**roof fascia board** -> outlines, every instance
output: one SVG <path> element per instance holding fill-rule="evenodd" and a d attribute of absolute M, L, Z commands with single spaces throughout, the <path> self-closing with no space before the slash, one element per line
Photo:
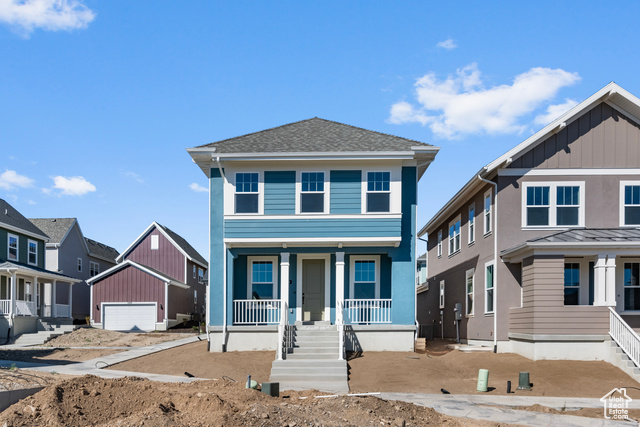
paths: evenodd
<path fill-rule="evenodd" d="M 637 117 L 624 109 L 616 104 L 611 99 L 603 101 L 605 102 L 605 103 L 615 110 L 629 118 L 637 124 L 635 125 L 640 125 L 640 118 Z"/>
<path fill-rule="evenodd" d="M 161 275 L 149 269 L 142 265 L 130 260 L 125 260 L 125 261 L 110 268 L 101 273 L 86 280 L 87 283 L 91 286 L 95 282 L 127 266 L 131 266 L 136 268 L 162 281 L 171 285 L 187 289 L 190 287 L 178 281 L 172 279 L 168 276 Z"/>
<path fill-rule="evenodd" d="M 62 244 L 70 233 L 73 227 L 77 222 L 77 219 L 75 218 L 74 217 L 73 221 L 66 231 L 64 235 L 60 241 L 59 244 L 62 245 Z"/>
<path fill-rule="evenodd" d="M 31 232 L 27 230 L 7 224 L 3 222 L 0 222 L 0 226 L 9 230 L 42 240 L 46 242 L 50 242 L 50 238 L 34 233 Z"/>

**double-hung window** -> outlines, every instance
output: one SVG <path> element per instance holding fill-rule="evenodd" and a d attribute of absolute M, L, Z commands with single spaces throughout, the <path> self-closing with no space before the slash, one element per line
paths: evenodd
<path fill-rule="evenodd" d="M 564 263 L 564 305 L 579 305 L 580 274 L 580 263 Z"/>
<path fill-rule="evenodd" d="M 19 253 L 19 244 L 18 235 L 8 234 L 8 259 L 11 260 L 18 261 Z"/>
<path fill-rule="evenodd" d="M 575 227 L 584 225 L 584 182 L 554 183 L 528 183 L 523 183 L 523 216 L 522 221 L 523 227 Z"/>
<path fill-rule="evenodd" d="M 474 312 L 474 302 L 473 304 L 474 298 L 474 268 L 466 271 L 465 275 L 466 295 L 466 310 L 465 312 L 467 316 L 472 316 Z"/>
<path fill-rule="evenodd" d="M 640 263 L 634 262 L 624 263 L 624 310 L 640 310 Z"/>
<path fill-rule="evenodd" d="M 204 270 L 202 268 L 198 268 L 198 280 L 199 282 L 203 282 L 204 278 Z"/>
<path fill-rule="evenodd" d="M 32 240 L 28 240 L 28 264 L 35 265 L 37 265 L 38 259 L 38 249 L 37 242 Z"/>
<path fill-rule="evenodd" d="M 367 187 L 366 202 L 367 206 L 366 208 L 367 212 L 390 212 L 390 172 L 367 172 Z"/>
<path fill-rule="evenodd" d="M 437 240 L 437 256 L 440 257 L 442 256 L 442 230 L 440 230 L 438 231 Z"/>
<path fill-rule="evenodd" d="M 325 196 L 325 176 L 324 172 L 301 172 L 301 179 L 300 206 L 300 213 L 323 213 L 325 210 L 324 202 Z"/>
<path fill-rule="evenodd" d="M 448 255 L 452 255 L 460 250 L 460 232 L 461 220 L 459 216 L 449 224 L 449 238 L 448 236 L 449 245 L 448 249 L 449 249 Z"/>
<path fill-rule="evenodd" d="M 259 173 L 236 173 L 235 200 L 235 213 L 259 213 Z"/>
<path fill-rule="evenodd" d="M 277 280 L 277 258 L 273 257 L 248 257 L 249 267 L 249 276 L 248 287 L 249 295 L 248 299 L 259 300 L 268 300 L 277 298 L 277 290 L 276 286 Z"/>
<path fill-rule="evenodd" d="M 353 255 L 351 258 L 351 281 L 350 292 L 351 298 L 358 299 L 376 299 L 380 298 L 380 277 L 379 269 L 380 257 L 376 255 L 358 255 L 360 256 Z"/>
<path fill-rule="evenodd" d="M 621 196 L 620 225 L 640 226 L 640 182 L 623 182 L 621 184 Z"/>
<path fill-rule="evenodd" d="M 490 262 L 485 265 L 485 313 L 494 313 L 494 284 L 494 263 Z"/>
<path fill-rule="evenodd" d="M 473 204 L 469 206 L 468 213 L 468 234 L 469 232 L 468 240 L 468 244 L 471 245 L 475 240 L 475 204 Z"/>
<path fill-rule="evenodd" d="M 78 272 L 82 272 L 83 266 L 83 262 L 82 258 L 78 257 L 77 260 L 77 270 Z"/>
<path fill-rule="evenodd" d="M 490 190 L 484 194 L 484 234 L 486 235 L 492 232 L 492 199 L 491 190 Z"/>
<path fill-rule="evenodd" d="M 92 277 L 97 275 L 101 272 L 100 271 L 99 263 L 91 261 L 90 262 L 90 276 Z"/>

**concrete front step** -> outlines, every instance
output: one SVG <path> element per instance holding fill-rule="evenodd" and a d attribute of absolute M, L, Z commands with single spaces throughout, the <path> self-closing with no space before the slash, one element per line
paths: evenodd
<path fill-rule="evenodd" d="M 324 367 L 331 368 L 338 367 L 347 370 L 347 364 L 346 360 L 340 360 L 336 358 L 331 359 L 297 359 L 275 360 L 272 364 L 272 368 L 290 367 L 292 368 L 307 367 L 311 368 L 318 367 Z"/>
<path fill-rule="evenodd" d="M 328 360 L 337 360 L 338 356 L 336 351 L 335 353 L 290 353 L 286 354 L 286 360 L 307 360 L 311 359 Z"/>
<path fill-rule="evenodd" d="M 335 343 L 330 346 L 312 346 L 314 347 L 308 346 L 298 347 L 294 346 L 292 350 L 293 355 L 294 354 L 319 353 L 329 353 L 338 354 L 338 347 Z"/>
<path fill-rule="evenodd" d="M 344 373 L 309 372 L 300 373 L 292 372 L 289 373 L 283 372 L 272 373 L 271 376 L 271 382 L 303 381 L 315 382 L 324 381 L 342 381 L 346 379 Z"/>
<path fill-rule="evenodd" d="M 45 344 L 45 343 L 58 336 L 70 333 L 79 327 L 78 326 L 70 325 L 56 325 L 59 326 L 51 330 L 39 331 L 35 333 L 29 333 L 20 335 L 14 342 L 15 345 L 32 346 Z"/>
<path fill-rule="evenodd" d="M 305 380 L 301 381 L 282 381 L 279 386 L 280 390 L 318 390 L 324 392 L 334 393 L 337 394 L 350 392 L 347 380 L 335 381 L 310 381 Z"/>

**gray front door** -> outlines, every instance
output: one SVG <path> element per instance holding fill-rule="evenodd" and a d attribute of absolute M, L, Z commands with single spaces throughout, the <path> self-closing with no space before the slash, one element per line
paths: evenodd
<path fill-rule="evenodd" d="M 303 315 L 303 321 L 318 321 L 323 320 L 325 285 L 325 260 L 321 259 L 308 259 L 302 261 L 302 267 Z"/>

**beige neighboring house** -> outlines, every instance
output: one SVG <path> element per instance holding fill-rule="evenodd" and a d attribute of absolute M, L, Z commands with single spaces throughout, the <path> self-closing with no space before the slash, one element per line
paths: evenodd
<path fill-rule="evenodd" d="M 28 220 L 48 235 L 50 239 L 45 246 L 45 268 L 81 280 L 81 282 L 73 286 L 71 295 L 68 289 L 69 284 L 59 283 L 56 295 L 56 304 L 68 304 L 71 296 L 72 318 L 83 320 L 90 314 L 90 289 L 86 282 L 90 278 L 116 265 L 116 259 L 119 254 L 116 249 L 85 237 L 76 218 L 32 218 Z"/>
<path fill-rule="evenodd" d="M 640 100 L 615 83 L 611 83 L 497 159 L 480 169 L 420 231 L 419 236 L 428 235 L 428 290 L 418 294 L 418 320 L 422 327 L 433 328 L 436 337 L 456 338 L 455 305 L 459 304 L 462 314 L 458 324 L 462 342 L 493 347 L 499 352 L 514 352 L 535 359 L 610 360 L 613 339 L 638 366 L 638 352 L 633 353 L 632 346 L 640 346 L 640 341 L 632 330 L 640 326 Z"/>

